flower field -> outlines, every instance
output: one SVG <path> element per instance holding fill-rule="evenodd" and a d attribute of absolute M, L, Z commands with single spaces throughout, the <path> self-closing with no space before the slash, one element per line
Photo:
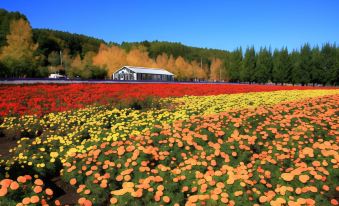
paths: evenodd
<path fill-rule="evenodd" d="M 94 105 L 113 104 L 130 99 L 142 99 L 149 96 L 162 97 L 180 97 L 186 95 L 193 95 L 197 96 L 253 92 L 287 90 L 297 90 L 312 89 L 312 87 L 272 86 L 259 85 L 205 84 L 69 84 L 65 85 L 51 84 L 46 85 L 42 84 L 38 85 L 0 85 L 0 116 L 11 115 L 36 114 L 41 115 L 53 112 L 67 111 L 67 110 L 83 108 L 89 105 Z"/>
<path fill-rule="evenodd" d="M 11 112 L 7 112 L 6 102 L 1 99 L 2 117 L 0 126 L 2 138 L 6 141 L 15 140 L 17 145 L 7 154 L 0 156 L 0 205 L 56 205 L 73 204 L 62 202 L 62 188 L 55 185 L 52 179 L 58 177 L 73 190 L 77 198 L 75 204 L 88 206 L 93 205 L 338 205 L 339 183 L 338 173 L 339 161 L 339 90 L 326 88 L 316 90 L 305 87 L 288 87 L 241 85 L 195 85 L 179 87 L 179 85 L 163 85 L 157 89 L 149 89 L 155 85 L 140 85 L 134 88 L 129 87 L 124 94 L 115 87 L 103 89 L 103 85 L 79 85 L 79 95 L 75 90 L 76 85 L 61 86 L 55 85 L 34 85 L 31 94 L 25 86 L 17 86 L 1 90 L 1 95 L 13 103 Z M 114 98 L 123 99 L 135 97 L 142 99 L 152 95 L 162 97 L 157 104 L 144 109 L 119 108 L 111 102 Z M 63 107 L 52 106 L 47 110 L 34 110 L 30 107 L 36 103 L 26 101 L 25 105 L 19 101 L 41 94 L 42 98 L 55 97 L 45 104 L 51 105 L 60 91 L 64 91 Z M 92 98 L 88 98 L 88 91 L 93 91 Z M 102 99 L 104 92 L 108 94 L 106 99 Z M 23 106 L 16 110 L 14 104 Z M 21 92 L 20 96 L 15 100 L 15 96 Z M 78 103 L 74 105 L 71 100 Z"/>

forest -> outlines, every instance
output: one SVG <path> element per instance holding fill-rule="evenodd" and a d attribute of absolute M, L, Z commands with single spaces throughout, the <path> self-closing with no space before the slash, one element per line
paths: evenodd
<path fill-rule="evenodd" d="M 164 68 L 173 73 L 177 81 L 218 81 L 256 83 L 295 84 L 306 85 L 310 84 L 333 85 L 339 85 L 339 47 L 334 43 L 328 43 L 314 46 L 306 43 L 297 49 L 289 50 L 285 47 L 276 49 L 264 47 L 257 50 L 253 47 L 243 48 L 239 47 L 233 51 L 192 47 L 184 45 L 180 43 L 160 41 L 124 42 L 120 44 L 78 34 L 48 29 L 38 29 L 32 28 L 26 16 L 18 12 L 9 12 L 0 8 L 0 78 L 20 78 L 47 77 L 51 73 L 57 72 L 66 75 L 70 78 L 95 79 L 110 79 L 113 72 L 125 65 L 141 66 L 159 68 Z"/>

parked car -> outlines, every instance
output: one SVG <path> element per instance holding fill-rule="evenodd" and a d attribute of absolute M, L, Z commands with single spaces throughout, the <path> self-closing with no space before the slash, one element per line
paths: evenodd
<path fill-rule="evenodd" d="M 62 75 L 55 73 L 52 74 L 51 75 L 50 73 L 49 78 L 58 79 L 66 79 L 66 76 L 64 75 Z"/>

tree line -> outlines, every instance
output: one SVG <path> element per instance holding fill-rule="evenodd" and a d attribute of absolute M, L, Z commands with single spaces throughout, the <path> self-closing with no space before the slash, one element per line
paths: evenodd
<path fill-rule="evenodd" d="M 120 44 L 105 41 L 83 35 L 45 29 L 32 29 L 26 17 L 18 12 L 9 12 L 0 8 L 0 78 L 27 77 L 46 77 L 51 73 L 57 72 L 66 75 L 71 78 L 79 77 L 85 79 L 99 79 L 110 78 L 114 71 L 125 65 L 143 66 L 148 67 L 164 68 L 175 74 L 176 80 L 183 81 L 201 80 L 258 83 L 266 83 L 270 82 L 278 84 L 290 83 L 295 84 L 308 84 L 339 85 L 339 48 L 334 44 L 327 43 L 321 46 L 312 47 L 308 44 L 304 44 L 300 49 L 290 51 L 286 48 L 272 50 L 265 47 L 256 51 L 254 47 L 249 47 L 244 50 L 240 48 L 230 52 L 223 50 L 191 47 L 178 43 L 156 41 L 130 42 L 124 42 Z"/>

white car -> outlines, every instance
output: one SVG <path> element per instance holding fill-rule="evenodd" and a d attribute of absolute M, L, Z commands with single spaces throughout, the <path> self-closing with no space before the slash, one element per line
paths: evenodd
<path fill-rule="evenodd" d="M 54 73 L 56 74 L 51 74 L 50 73 L 49 78 L 58 79 L 66 79 L 66 77 L 67 76 L 58 74 Z"/>

